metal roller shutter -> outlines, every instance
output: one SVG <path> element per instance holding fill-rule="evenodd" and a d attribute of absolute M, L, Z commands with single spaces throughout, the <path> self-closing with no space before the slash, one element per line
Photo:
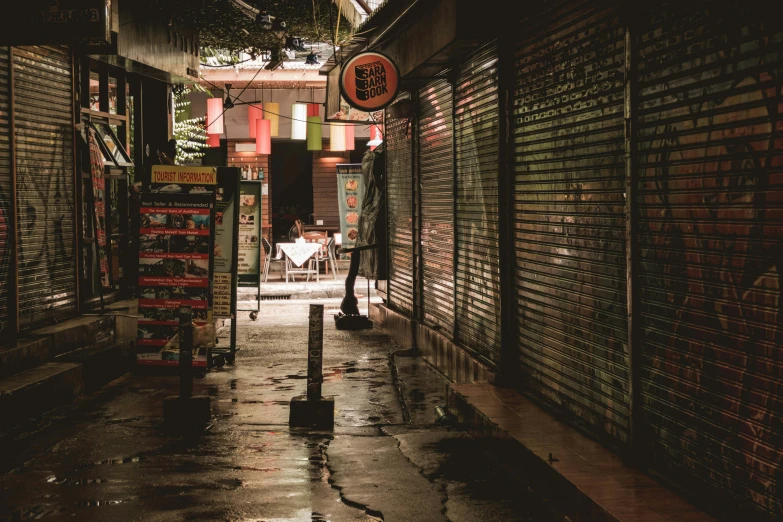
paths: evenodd
<path fill-rule="evenodd" d="M 643 420 L 655 465 L 692 487 L 720 487 L 716 502 L 751 505 L 777 517 L 783 515 L 783 424 L 783 321 L 780 274 L 783 269 L 783 95 L 780 72 L 783 68 L 783 33 L 770 27 L 767 9 L 756 2 L 733 1 L 685 8 L 683 2 L 657 8 L 639 34 L 637 107 L 639 136 L 640 278 L 641 391 L 644 410 Z"/>
<path fill-rule="evenodd" d="M 443 329 L 449 336 L 453 335 L 454 321 L 454 225 L 453 124 L 452 112 L 453 106 L 452 87 L 446 80 L 439 80 L 428 85 L 419 91 L 419 170 L 421 193 L 421 238 L 422 258 L 423 318 L 425 323 Z"/>
<path fill-rule="evenodd" d="M 12 179 L 9 118 L 9 47 L 0 47 L 0 335 L 7 331 L 9 324 L 9 297 L 11 252 L 9 235 L 11 231 L 12 191 Z"/>
<path fill-rule="evenodd" d="M 387 113 L 385 142 L 386 150 L 389 251 L 389 303 L 399 311 L 412 315 L 413 311 L 413 228 L 412 199 L 413 159 L 411 129 L 411 121 L 407 119 L 389 119 Z"/>
<path fill-rule="evenodd" d="M 19 215 L 19 310 L 21 327 L 26 328 L 43 321 L 61 317 L 76 310 L 76 255 L 74 251 L 74 202 L 72 92 L 71 61 L 69 49 L 64 47 L 14 47 L 14 104 L 17 160 L 17 192 Z"/>
<path fill-rule="evenodd" d="M 460 343 L 493 368 L 500 361 L 500 300 L 498 206 L 498 113 L 499 107 L 498 90 L 497 47 L 493 45 L 476 53 L 467 60 L 461 69 L 456 83 L 454 121 L 456 149 L 456 240 L 457 244 L 455 313 L 456 319 L 456 336 Z"/>
<path fill-rule="evenodd" d="M 539 23 L 538 18 L 515 49 L 515 82 L 512 148 L 515 174 L 514 213 L 516 320 L 520 366 L 525 386 L 595 432 L 615 442 L 627 442 L 629 423 L 629 367 L 627 322 L 625 242 L 624 92 L 624 29 L 609 2 L 564 2 L 550 12 L 552 23 Z"/>

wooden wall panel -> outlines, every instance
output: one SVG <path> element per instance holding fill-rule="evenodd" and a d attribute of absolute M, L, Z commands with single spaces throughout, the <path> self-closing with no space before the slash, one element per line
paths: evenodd
<path fill-rule="evenodd" d="M 339 228 L 340 221 L 337 194 L 336 167 L 337 164 L 350 162 L 350 152 L 335 152 L 327 150 L 313 152 L 313 207 L 314 221 L 322 220 L 325 227 Z"/>

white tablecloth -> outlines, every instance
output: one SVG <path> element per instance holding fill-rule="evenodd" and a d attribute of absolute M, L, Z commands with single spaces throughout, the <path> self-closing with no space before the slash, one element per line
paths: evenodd
<path fill-rule="evenodd" d="M 281 249 L 290 260 L 298 267 L 300 267 L 321 248 L 323 245 L 319 243 L 279 243 Z"/>

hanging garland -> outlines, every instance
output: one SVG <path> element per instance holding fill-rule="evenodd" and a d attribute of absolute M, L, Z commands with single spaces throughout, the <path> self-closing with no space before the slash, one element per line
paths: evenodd
<path fill-rule="evenodd" d="M 198 28 L 201 46 L 219 49 L 235 54 L 242 52 L 259 55 L 263 52 L 282 48 L 286 36 L 278 32 L 262 29 L 245 11 L 229 0 L 204 0 L 196 3 L 189 0 L 155 0 L 157 8 L 165 19 L 175 26 Z M 343 15 L 336 36 L 329 19 L 337 20 L 338 6 L 329 0 L 245 0 L 246 3 L 286 23 L 288 35 L 301 38 L 308 42 L 321 42 L 342 46 L 350 40 L 353 30 Z"/>

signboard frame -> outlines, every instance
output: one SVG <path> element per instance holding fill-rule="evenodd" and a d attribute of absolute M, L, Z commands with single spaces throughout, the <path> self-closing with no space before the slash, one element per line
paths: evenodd
<path fill-rule="evenodd" d="M 358 225 L 363 203 L 365 189 L 361 163 L 336 164 L 337 191 L 340 222 L 340 227 L 342 235 L 342 249 L 353 248 L 358 237 Z M 348 185 L 352 181 L 356 183 L 352 191 Z M 353 207 L 349 198 L 355 198 Z M 353 238 L 349 235 L 353 229 L 355 233 Z M 355 218 L 355 223 L 349 222 Z"/>
<path fill-rule="evenodd" d="M 169 317 L 183 304 L 205 312 L 193 321 L 214 325 L 212 312 L 213 292 L 216 185 L 218 171 L 213 167 L 200 167 L 153 165 L 150 189 L 142 193 L 141 202 L 142 225 L 139 230 L 142 240 L 139 256 L 139 327 L 137 345 L 137 364 L 144 366 L 178 367 L 179 346 L 174 317 Z M 207 368 L 210 362 L 210 349 L 205 348 L 193 357 L 192 366 Z M 159 347 L 145 352 L 145 345 Z M 155 343 L 138 342 L 143 339 L 155 340 Z M 204 260 L 207 264 L 205 274 Z"/>
<path fill-rule="evenodd" d="M 370 114 L 371 120 L 373 113 L 383 110 L 395 101 L 399 92 L 400 82 L 400 74 L 397 65 L 386 54 L 376 51 L 365 51 L 356 54 L 341 65 L 338 80 L 340 98 L 351 107 L 360 111 Z M 370 107 L 361 104 L 353 98 L 346 86 L 346 76 L 353 72 L 356 76 L 354 88 L 358 99 L 358 93 L 366 90 L 358 90 L 358 81 L 370 82 L 366 91 L 371 92 L 377 88 L 384 88 L 391 82 L 393 86 L 391 93 L 386 92 L 383 97 L 386 101 Z M 386 71 L 384 66 L 383 82 L 379 87 L 374 86 L 375 76 L 372 71 L 367 79 L 359 78 L 356 68 L 372 65 L 375 63 L 358 65 L 352 70 L 351 66 L 356 62 L 368 57 L 373 57 L 385 61 L 392 71 Z M 386 76 L 392 76 L 393 84 Z"/>
<path fill-rule="evenodd" d="M 257 207 L 254 211 L 254 221 L 253 226 L 257 228 L 257 237 L 255 246 L 253 246 L 252 237 L 247 241 L 243 242 L 250 242 L 250 247 L 243 249 L 239 248 L 238 260 L 238 287 L 259 287 L 262 275 L 261 252 L 262 247 L 261 236 L 263 229 L 263 180 L 240 180 L 240 198 L 251 195 L 256 196 Z M 242 251 L 249 253 L 255 250 L 254 254 L 257 260 L 258 274 L 245 272 L 242 266 L 244 259 Z M 241 246 L 246 235 L 253 236 L 253 231 L 248 230 L 247 233 L 243 234 L 242 225 L 249 225 L 249 223 L 243 223 L 240 216 L 238 242 Z M 242 205 L 240 200 L 239 211 L 238 214 L 242 214 Z"/>
<path fill-rule="evenodd" d="M 44 0 L 28 0 L 30 1 L 16 3 L 13 14 L 7 13 L 0 23 L 0 45 L 5 46 L 40 45 L 62 45 L 76 43 L 112 44 L 111 31 L 113 9 L 112 0 L 59 0 L 55 2 Z"/>
<path fill-rule="evenodd" d="M 218 220 L 222 224 L 226 224 L 225 211 L 229 202 L 223 200 L 226 194 L 231 194 L 234 207 L 231 222 L 230 238 L 231 252 L 231 258 L 229 262 L 229 272 L 220 271 L 217 262 L 213 274 L 213 298 L 216 298 L 218 285 L 216 279 L 217 274 L 230 274 L 230 311 L 229 316 L 231 320 L 230 343 L 228 359 L 232 363 L 234 354 L 237 350 L 236 340 L 237 328 L 237 313 L 238 299 L 237 295 L 238 279 L 238 257 L 239 251 L 238 247 L 239 231 L 239 201 L 241 178 L 241 169 L 237 167 L 217 167 L 217 190 L 215 210 L 216 215 L 215 238 L 215 253 L 218 248 Z M 223 315 L 216 315 L 213 303 L 213 317 L 226 317 Z M 212 352 L 220 353 L 225 350 L 215 348 Z M 210 357 L 210 364 L 214 358 Z M 220 212 L 220 219 L 217 218 Z"/>

